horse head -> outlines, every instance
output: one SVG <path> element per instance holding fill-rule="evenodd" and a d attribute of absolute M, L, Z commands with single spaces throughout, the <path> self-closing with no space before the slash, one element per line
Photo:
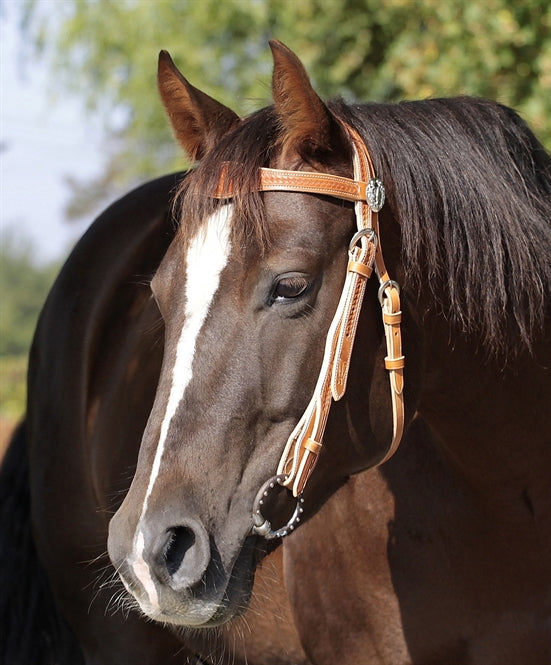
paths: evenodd
<path fill-rule="evenodd" d="M 268 548 L 259 534 L 274 533 L 252 514 L 266 495 L 262 515 L 274 524 L 285 524 L 296 504 L 290 492 L 278 486 L 287 484 L 300 498 L 292 528 L 310 516 L 350 475 L 380 462 L 396 434 L 388 372 L 384 363 L 389 351 L 379 302 L 396 289 L 393 281 L 364 280 L 365 298 L 357 313 L 357 336 L 346 388 L 321 428 L 324 446 L 308 431 L 301 454 L 320 458 L 315 468 L 310 463 L 298 486 L 291 483 L 293 452 L 281 462 L 285 448 L 296 442 L 296 433 L 317 392 L 328 353 L 327 344 L 346 282 L 354 242 L 363 258 L 382 241 L 389 273 L 400 280 L 400 229 L 386 208 L 381 209 L 381 233 L 356 236 L 358 207 L 366 204 L 338 192 L 284 187 L 289 172 L 331 176 L 328 187 L 347 187 L 358 179 L 354 166 L 354 141 L 344 124 L 315 92 L 299 59 L 279 42 L 271 42 L 274 61 L 272 106 L 243 119 L 188 83 L 164 52 L 159 59 L 159 90 L 178 142 L 198 165 L 185 180 L 176 198 L 181 226 L 150 285 L 165 325 L 165 354 L 156 397 L 142 441 L 136 472 L 130 490 L 110 524 L 109 551 L 113 564 L 145 614 L 156 620 L 192 627 L 222 624 L 246 606 L 255 565 Z M 377 259 L 374 253 L 358 268 L 360 281 L 368 275 Z M 283 178 L 283 186 L 263 186 L 263 178 Z M 328 414 L 322 410 L 315 417 L 324 422 Z"/>

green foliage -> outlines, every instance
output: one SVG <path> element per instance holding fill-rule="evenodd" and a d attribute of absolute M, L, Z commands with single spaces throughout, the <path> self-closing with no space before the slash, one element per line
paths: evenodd
<path fill-rule="evenodd" d="M 35 262 L 32 245 L 18 237 L 13 233 L 4 233 L 0 247 L 0 358 L 0 418 L 16 419 L 24 412 L 27 356 L 40 310 L 58 270 L 58 265 L 40 266 Z"/>
<path fill-rule="evenodd" d="M 0 250 L 0 291 L 1 295 L 0 308 L 0 356 L 24 355 L 28 352 L 40 310 L 58 269 L 58 265 L 38 266 L 34 258 L 32 246 L 26 241 L 19 239 L 12 233 L 6 233 L 2 239 Z"/>
<path fill-rule="evenodd" d="M 25 411 L 26 391 L 27 355 L 20 355 L 18 356 L 0 356 L 0 423 L 5 421 L 14 422 L 18 420 Z M 2 431 L 0 427 L 0 444 L 2 443 L 1 439 Z"/>
<path fill-rule="evenodd" d="M 40 2 L 26 1 L 26 35 L 52 61 L 56 88 L 82 96 L 88 108 L 104 115 L 109 138 L 109 182 L 126 183 L 184 165 L 174 145 L 156 91 L 156 60 L 159 49 L 167 49 L 190 81 L 242 114 L 268 103 L 271 63 L 267 40 L 275 36 L 289 45 L 303 60 L 323 97 L 341 95 L 352 100 L 386 101 L 466 94 L 493 98 L 519 110 L 550 150 L 551 130 L 547 118 L 551 117 L 551 5 L 548 0 L 464 0 L 445 2 L 438 0 L 310 0 L 169 0 L 154 3 L 149 0 L 75 0 L 63 3 L 49 3 L 45 14 Z"/>

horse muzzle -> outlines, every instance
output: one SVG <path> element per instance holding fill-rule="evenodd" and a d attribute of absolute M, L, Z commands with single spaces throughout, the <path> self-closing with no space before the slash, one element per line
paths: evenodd
<path fill-rule="evenodd" d="M 187 626 L 212 626 L 221 624 L 233 617 L 247 603 L 252 585 L 252 549 L 249 538 L 231 558 L 229 565 L 225 564 L 214 540 L 198 520 L 187 518 L 177 526 L 166 527 L 162 525 L 162 519 L 150 519 L 139 524 L 134 536 L 130 540 L 126 538 L 116 515 L 111 521 L 108 542 L 109 555 L 126 589 L 136 600 L 142 612 L 153 620 Z"/>

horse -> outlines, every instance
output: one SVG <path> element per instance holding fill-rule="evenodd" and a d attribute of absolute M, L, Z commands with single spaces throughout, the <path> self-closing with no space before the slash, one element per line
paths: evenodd
<path fill-rule="evenodd" d="M 11 665 L 145 664 L 262 663 L 307 665 L 283 596 L 278 598 L 277 590 L 282 584 L 282 553 L 274 552 L 263 564 L 247 614 L 231 626 L 204 634 L 174 634 L 131 613 L 107 559 L 106 543 L 109 518 L 120 503 L 133 474 L 143 430 L 153 399 L 163 353 L 163 325 L 149 293 L 149 281 L 173 238 L 176 227 L 170 206 L 171 192 L 186 174 L 178 173 L 149 182 L 110 206 L 92 225 L 77 244 L 60 273 L 42 310 L 29 360 L 28 414 L 12 440 L 0 470 L 0 569 L 2 593 L 0 597 L 0 662 Z M 263 601 L 270 606 L 269 616 L 262 612 Z"/>
<path fill-rule="evenodd" d="M 33 571 L 54 594 L 64 645 L 77 641 L 86 663 L 230 662 L 391 665 L 543 665 L 551 661 L 551 326 L 551 158 L 518 114 L 498 103 L 465 97 L 389 104 L 322 102 L 296 54 L 273 40 L 273 105 L 243 118 L 188 83 L 165 51 L 159 56 L 159 92 L 178 142 L 196 165 L 188 175 L 167 176 L 128 195 L 98 219 L 70 257 L 44 306 L 30 356 L 28 414 L 2 469 L 23 469 L 5 493 L 20 498 L 2 521 L 3 540 L 20 525 Z M 17 577 L 7 575 L 11 605 L 23 604 Z"/>

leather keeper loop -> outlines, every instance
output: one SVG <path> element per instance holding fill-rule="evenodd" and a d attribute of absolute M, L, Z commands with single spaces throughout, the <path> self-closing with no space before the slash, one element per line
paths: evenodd
<path fill-rule="evenodd" d="M 401 317 L 402 313 L 401 311 L 395 312 L 385 312 L 384 310 L 383 315 L 383 323 L 390 325 L 397 325 L 401 323 Z"/>
<path fill-rule="evenodd" d="M 391 358 L 385 357 L 385 365 L 386 369 L 391 370 L 395 370 L 404 368 L 405 364 L 405 356 L 401 356 L 397 358 Z"/>
<path fill-rule="evenodd" d="M 348 271 L 357 273 L 367 279 L 371 276 L 372 272 L 372 267 L 364 264 L 364 263 L 356 261 L 349 261 L 348 266 Z"/>
<path fill-rule="evenodd" d="M 314 440 L 315 439 L 307 438 L 303 445 L 306 449 L 316 455 L 318 455 L 322 447 L 322 444 Z"/>

